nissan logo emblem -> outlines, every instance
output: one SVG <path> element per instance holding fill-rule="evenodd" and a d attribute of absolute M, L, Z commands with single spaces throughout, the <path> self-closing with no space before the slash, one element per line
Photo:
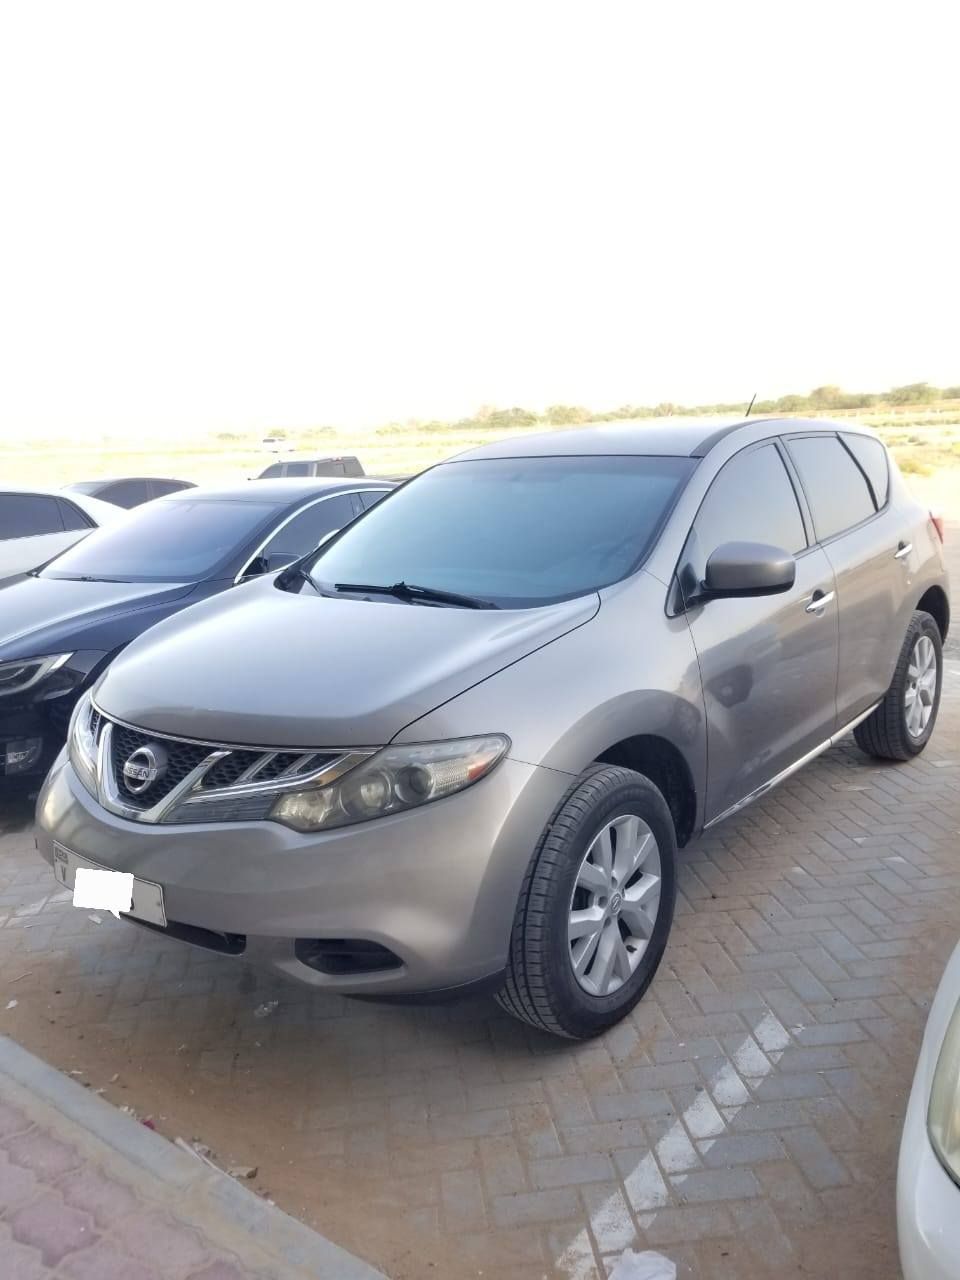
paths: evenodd
<path fill-rule="evenodd" d="M 162 776 L 167 767 L 166 753 L 160 746 L 147 746 L 136 749 L 127 759 L 122 770 L 126 790 L 133 795 L 140 795 Z"/>

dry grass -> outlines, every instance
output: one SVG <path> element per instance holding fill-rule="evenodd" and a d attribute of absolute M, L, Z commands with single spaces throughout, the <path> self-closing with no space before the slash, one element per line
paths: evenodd
<path fill-rule="evenodd" d="M 73 481 L 120 475 L 169 475 L 202 483 L 228 483 L 257 475 L 274 457 L 262 450 L 259 434 L 220 433 L 191 439 L 152 440 L 146 447 L 134 448 L 120 439 L 104 438 L 81 448 L 71 441 L 52 440 L 32 442 L 29 450 L 0 442 L 0 483 L 59 486 Z M 523 430 L 443 429 L 391 426 L 367 431 L 338 431 L 328 428 L 286 434 L 292 452 L 313 455 L 356 453 L 370 474 L 411 474 L 460 451 L 527 432 Z M 960 520 L 960 413 L 952 411 L 937 413 L 926 407 L 915 412 L 860 414 L 857 419 L 876 427 L 895 455 L 904 473 L 921 498 Z M 538 425 L 527 430 L 537 433 L 546 429 Z"/>

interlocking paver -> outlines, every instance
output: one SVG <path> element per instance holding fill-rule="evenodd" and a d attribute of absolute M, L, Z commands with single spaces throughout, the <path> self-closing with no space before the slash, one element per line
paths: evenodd
<path fill-rule="evenodd" d="M 677 1261 L 683 1280 L 778 1280 L 786 1271 L 856 1280 L 895 1280 L 893 1197 L 898 1127 L 931 994 L 960 931 L 960 640 L 950 637 L 940 723 L 928 752 L 902 768 L 877 765 L 845 740 L 757 805 L 702 837 L 681 855 L 676 922 L 662 968 L 645 999 L 622 1025 L 584 1047 L 552 1041 L 504 1017 L 489 1000 L 431 1009 L 362 1005 L 284 983 L 228 958 L 177 946 L 106 918 L 98 926 L 54 889 L 33 848 L 27 807 L 0 807 L 0 974 L 17 976 L 15 1009 L 0 1012 L 0 1029 L 154 1119 L 169 1136 L 196 1132 L 229 1163 L 259 1165 L 258 1187 L 353 1251 L 412 1280 L 425 1276 L 601 1280 L 622 1248 L 660 1247 Z M 0 1103 L 0 1241 L 27 1275 L 40 1253 L 9 1238 L 9 1220 L 37 1195 L 37 1178 L 50 1178 L 66 1212 L 86 1215 L 94 1237 L 109 1226 L 109 1195 Z M 118 1256 L 138 1265 L 113 1234 L 68 1257 L 60 1267 L 73 1280 L 88 1280 L 79 1260 L 101 1261 L 98 1280 L 107 1280 Z M 200 1264 L 202 1280 L 233 1280 L 228 1260 Z M 278 1000 L 272 1016 L 254 1020 L 254 1007 Z"/>

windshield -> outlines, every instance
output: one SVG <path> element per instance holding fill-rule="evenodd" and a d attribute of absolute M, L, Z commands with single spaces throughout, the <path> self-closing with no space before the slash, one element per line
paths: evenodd
<path fill-rule="evenodd" d="M 674 457 L 584 456 L 474 460 L 437 466 L 388 497 L 321 551 L 310 567 L 313 579 L 327 589 L 347 583 L 388 585 L 404 583 L 474 596 L 502 607 L 531 607 L 578 596 L 623 578 L 641 562 L 696 460 Z"/>
<path fill-rule="evenodd" d="M 278 509 L 277 504 L 251 501 L 199 500 L 156 500 L 133 511 L 127 518 L 94 532 L 53 560 L 41 575 L 46 578 L 90 578 L 114 581 L 147 582 L 151 581 L 170 582 L 197 581 L 213 574 L 239 551 Z"/>

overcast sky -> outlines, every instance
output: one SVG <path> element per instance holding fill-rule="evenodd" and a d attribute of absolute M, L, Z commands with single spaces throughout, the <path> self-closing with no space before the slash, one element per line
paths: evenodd
<path fill-rule="evenodd" d="M 259 3 L 47 3 L 23 0 L 0 7 L 0 431 L 238 429 L 460 414 L 486 403 L 535 407 L 566 401 L 592 406 L 773 395 L 829 382 L 866 390 L 919 379 L 960 382 L 957 3 L 703 3 L 423 2 Z"/>

